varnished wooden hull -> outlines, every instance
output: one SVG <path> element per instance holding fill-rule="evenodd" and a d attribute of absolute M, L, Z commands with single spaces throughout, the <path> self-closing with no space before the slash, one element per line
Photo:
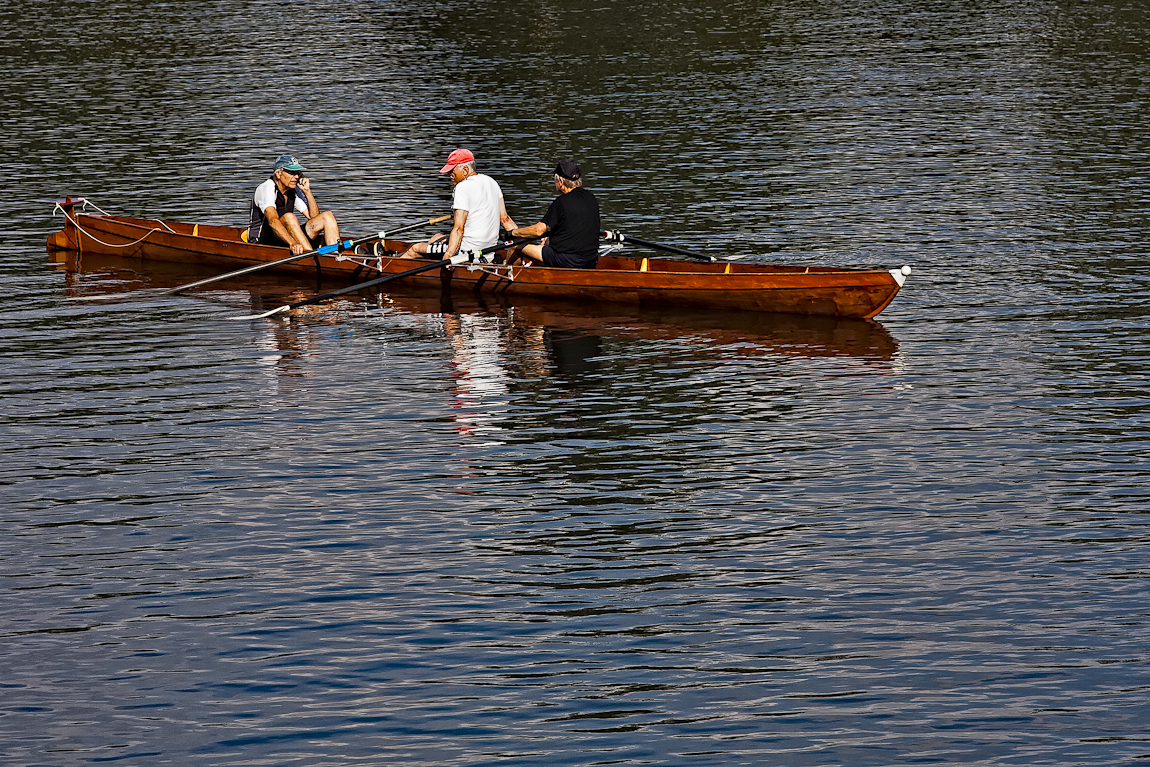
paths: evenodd
<path fill-rule="evenodd" d="M 871 318 L 884 309 L 895 297 L 908 271 L 827 268 L 750 263 L 706 263 L 667 259 L 606 256 L 602 257 L 596 270 L 517 266 L 498 275 L 464 266 L 434 270 L 389 284 L 388 291 L 424 287 L 476 290 L 495 294 L 543 296 L 590 302 L 605 301 L 643 305 L 687 306 L 846 317 Z M 48 250 L 66 250 L 181 263 L 213 265 L 225 270 L 278 260 L 287 255 L 287 249 L 249 244 L 241 239 L 242 228 L 226 227 L 74 213 L 67 216 L 65 228 L 49 237 Z M 430 261 L 404 260 L 386 254 L 380 259 L 341 260 L 334 255 L 311 257 L 301 261 L 276 267 L 277 271 L 315 276 L 318 270 L 326 277 L 346 274 L 352 283 L 388 273 L 397 273 Z M 407 244 L 389 240 L 385 244 L 388 251 L 403 251 Z"/>

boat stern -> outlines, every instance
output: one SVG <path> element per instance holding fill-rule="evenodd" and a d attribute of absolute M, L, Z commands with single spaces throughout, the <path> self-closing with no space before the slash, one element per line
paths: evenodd
<path fill-rule="evenodd" d="M 80 242 L 77 229 L 75 207 L 85 205 L 85 198 L 73 198 L 69 196 L 55 201 L 55 209 L 62 212 L 65 219 L 63 229 L 48 236 L 47 247 L 48 252 L 65 251 L 75 251 L 80 249 Z"/>

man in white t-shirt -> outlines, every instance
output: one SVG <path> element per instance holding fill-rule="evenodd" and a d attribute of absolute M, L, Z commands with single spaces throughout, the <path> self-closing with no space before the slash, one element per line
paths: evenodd
<path fill-rule="evenodd" d="M 510 231 L 516 225 L 507 213 L 501 189 L 491 177 L 476 172 L 474 154 L 466 149 L 456 149 L 449 156 L 440 173 L 449 173 L 454 187 L 453 207 L 454 221 L 450 235 L 445 239 L 442 234 L 411 246 L 401 257 L 416 258 L 431 256 L 446 259 L 452 257 L 460 250 L 482 249 L 498 243 L 500 225 Z"/>
<path fill-rule="evenodd" d="M 287 246 L 295 256 L 315 249 L 311 241 L 322 229 L 326 246 L 339 242 L 339 229 L 332 211 L 320 212 L 311 189 L 310 180 L 302 175 L 305 169 L 294 156 L 283 154 L 275 162 L 272 176 L 257 187 L 251 204 L 248 242 L 268 245 Z M 297 214 L 305 216 L 306 224 L 301 227 Z"/>

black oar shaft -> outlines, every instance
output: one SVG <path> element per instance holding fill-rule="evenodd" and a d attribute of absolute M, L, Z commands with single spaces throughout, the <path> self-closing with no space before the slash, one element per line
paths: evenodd
<path fill-rule="evenodd" d="M 717 261 L 714 257 L 676 247 L 652 242 L 644 240 L 616 231 L 614 232 L 609 231 L 601 233 L 601 236 L 611 241 L 626 242 L 630 242 L 642 246 L 712 262 Z"/>
<path fill-rule="evenodd" d="M 223 274 L 164 290 L 159 295 L 173 294 L 219 281 L 248 274 L 265 269 L 290 263 L 314 256 L 335 253 L 375 239 L 384 240 L 385 236 L 403 233 L 423 226 L 432 225 L 448 220 L 451 216 L 442 216 L 437 218 L 425 219 L 402 226 L 389 232 L 384 231 L 355 240 L 348 240 L 329 245 L 301 254 L 289 256 L 275 261 L 256 264 Z"/>
<path fill-rule="evenodd" d="M 466 252 L 461 251 L 449 258 L 428 264 L 424 264 L 398 273 L 386 275 L 340 289 L 272 309 L 261 314 L 236 317 L 231 319 L 254 319 L 263 318 L 304 306 L 356 292 L 403 278 L 450 265 L 465 263 L 478 255 L 484 255 L 515 247 L 521 244 L 540 240 L 540 237 L 514 238 L 477 251 Z"/>
<path fill-rule="evenodd" d="M 335 252 L 326 250 L 322 248 L 287 257 L 270 262 L 263 262 L 223 274 L 163 290 L 157 295 L 167 295 L 174 294 L 227 279 L 244 275 L 265 269 L 294 262 L 326 252 Z M 353 247 L 356 242 L 347 241 L 345 247 Z M 371 237 L 366 239 L 375 239 L 375 234 Z"/>
<path fill-rule="evenodd" d="M 296 302 L 280 308 L 280 312 L 316 303 L 383 284 L 387 282 L 442 267 L 453 263 L 454 257 L 429 264 L 421 265 L 401 272 L 380 277 Z"/>

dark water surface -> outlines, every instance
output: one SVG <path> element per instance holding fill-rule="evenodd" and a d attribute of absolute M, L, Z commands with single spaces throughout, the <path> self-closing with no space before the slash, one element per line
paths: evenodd
<path fill-rule="evenodd" d="M 502 2 L 16 2 L 0 9 L 3 141 L 0 486 L 0 764 L 423 765 L 1119 765 L 1150 758 L 1148 276 L 1150 221 L 1150 20 L 1142 4 L 1063 2 Z M 610 227 L 687 248 L 797 263 L 915 268 L 903 292 L 875 323 L 527 303 L 510 305 L 396 293 L 334 304 L 295 320 L 227 321 L 255 303 L 311 295 L 316 287 L 255 278 L 190 296 L 111 304 L 75 303 L 69 295 L 188 281 L 201 273 L 113 259 L 57 268 L 44 255 L 54 198 L 84 194 L 110 213 L 241 224 L 251 192 L 283 150 L 299 155 L 349 235 L 448 211 L 449 189 L 436 170 L 457 145 L 473 148 L 521 225 L 537 220 L 552 195 L 549 171 L 559 156 L 578 157 Z"/>

